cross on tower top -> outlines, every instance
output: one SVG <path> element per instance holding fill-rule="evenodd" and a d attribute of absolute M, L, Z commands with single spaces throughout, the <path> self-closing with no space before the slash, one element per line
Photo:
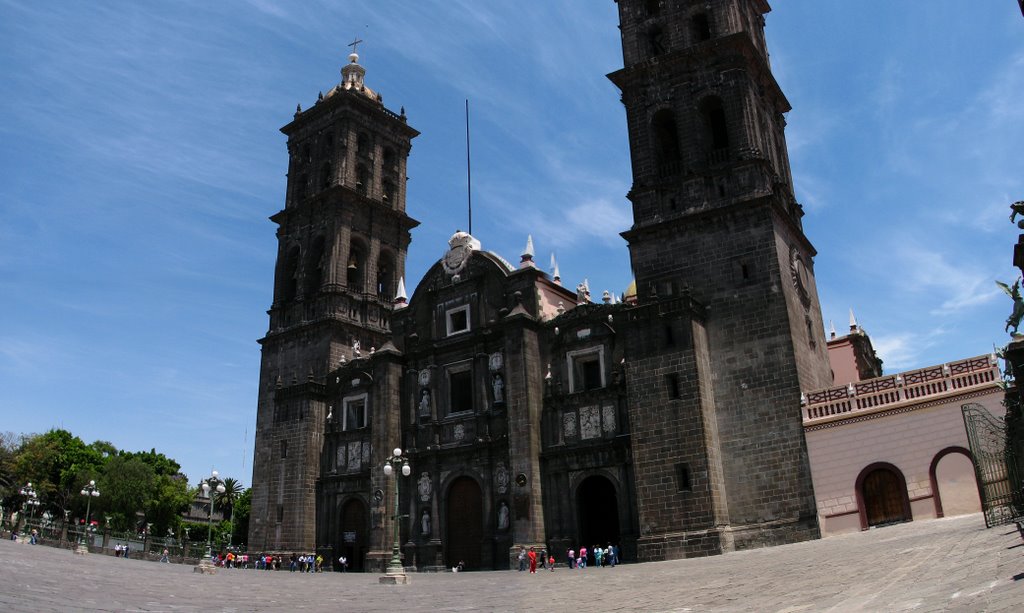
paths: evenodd
<path fill-rule="evenodd" d="M 357 45 L 365 41 L 362 40 L 357 37 L 356 37 L 353 42 L 348 45 L 346 45 L 352 47 L 353 51 L 351 52 L 356 53 L 357 53 Z"/>

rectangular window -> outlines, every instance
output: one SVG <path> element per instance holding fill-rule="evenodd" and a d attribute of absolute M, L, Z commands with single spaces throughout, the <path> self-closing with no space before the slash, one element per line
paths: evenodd
<path fill-rule="evenodd" d="M 469 313 L 470 309 L 469 305 L 464 306 L 446 311 L 446 331 L 448 336 L 470 331 Z"/>
<path fill-rule="evenodd" d="M 282 504 L 278 504 L 276 510 L 277 519 L 277 523 L 282 523 L 284 518 L 284 507 Z"/>
<path fill-rule="evenodd" d="M 679 379 L 677 374 L 670 374 L 666 376 L 666 380 L 668 391 L 668 395 L 670 399 L 678 399 L 680 396 Z"/>
<path fill-rule="evenodd" d="M 344 410 L 342 428 L 343 431 L 347 431 L 361 429 L 367 427 L 367 394 L 346 398 L 343 400 Z"/>
<path fill-rule="evenodd" d="M 448 371 L 449 401 L 449 413 L 455 413 L 469 411 L 473 411 L 473 397 L 472 372 L 468 365 L 466 367 Z"/>
<path fill-rule="evenodd" d="M 286 440 L 280 440 L 280 455 L 281 459 L 286 459 L 288 455 L 288 445 Z"/>
<path fill-rule="evenodd" d="M 605 386 L 604 373 L 603 347 L 569 352 L 567 356 L 570 379 L 570 392 L 579 392 L 603 388 Z"/>
<path fill-rule="evenodd" d="M 687 492 L 692 491 L 692 486 L 688 464 L 683 463 L 676 465 L 678 492 Z"/>

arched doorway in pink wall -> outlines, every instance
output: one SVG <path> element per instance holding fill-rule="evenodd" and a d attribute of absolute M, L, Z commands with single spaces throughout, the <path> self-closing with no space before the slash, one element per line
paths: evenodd
<path fill-rule="evenodd" d="M 937 517 L 952 516 L 981 512 L 981 505 L 972 457 L 969 450 L 955 446 L 945 448 L 936 454 L 931 463 L 929 474 L 934 498 Z"/>

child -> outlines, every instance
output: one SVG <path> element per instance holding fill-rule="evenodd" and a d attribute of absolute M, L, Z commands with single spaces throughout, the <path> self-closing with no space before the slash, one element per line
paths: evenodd
<path fill-rule="evenodd" d="M 555 560 L 553 555 L 551 555 L 548 560 L 548 564 L 551 572 L 554 572 L 555 568 Z"/>

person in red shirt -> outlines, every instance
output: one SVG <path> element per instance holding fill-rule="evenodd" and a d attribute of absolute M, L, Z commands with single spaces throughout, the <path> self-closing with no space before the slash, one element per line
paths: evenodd
<path fill-rule="evenodd" d="M 537 566 L 537 553 L 533 547 L 531 547 L 528 553 L 529 565 L 529 572 L 535 574 Z"/>

